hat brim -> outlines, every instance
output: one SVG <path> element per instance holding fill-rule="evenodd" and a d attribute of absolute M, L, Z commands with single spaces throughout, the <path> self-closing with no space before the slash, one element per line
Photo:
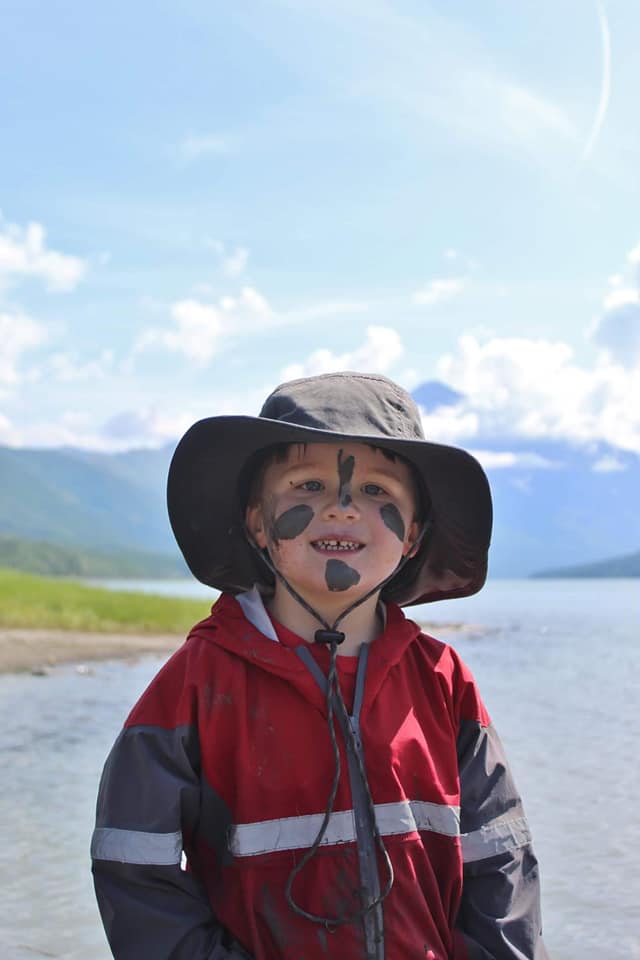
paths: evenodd
<path fill-rule="evenodd" d="M 248 458 L 260 450 L 276 444 L 310 442 L 364 442 L 397 453 L 415 466 L 431 501 L 428 532 L 417 556 L 408 563 L 396 589 L 392 580 L 386 595 L 404 606 L 469 595 L 478 591 L 485 582 L 492 521 L 492 507 L 488 481 L 478 461 L 462 449 L 428 441 L 345 434 L 258 417 L 223 416 L 201 419 L 190 428 L 178 444 L 169 467 L 167 497 L 170 522 L 178 544 L 195 578 L 219 590 L 236 593 L 250 588 L 256 580 L 265 580 L 265 573 L 245 537 L 243 509 L 238 489 L 240 476 Z"/>

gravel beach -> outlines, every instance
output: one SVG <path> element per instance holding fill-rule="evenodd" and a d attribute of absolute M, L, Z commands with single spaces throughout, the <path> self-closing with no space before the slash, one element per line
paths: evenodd
<path fill-rule="evenodd" d="M 162 634 L 157 635 L 109 634 L 47 629 L 31 629 L 0 627 L 0 673 L 39 672 L 64 663 L 81 663 L 98 660 L 136 658 L 143 655 L 172 653 L 185 639 L 184 635 Z"/>

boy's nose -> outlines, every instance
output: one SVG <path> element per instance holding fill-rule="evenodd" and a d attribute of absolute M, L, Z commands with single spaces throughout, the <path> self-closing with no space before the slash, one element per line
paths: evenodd
<path fill-rule="evenodd" d="M 325 519 L 332 519 L 339 518 L 354 519 L 359 518 L 360 514 L 359 508 L 351 493 L 346 493 L 341 490 L 332 492 L 323 509 L 322 513 Z"/>

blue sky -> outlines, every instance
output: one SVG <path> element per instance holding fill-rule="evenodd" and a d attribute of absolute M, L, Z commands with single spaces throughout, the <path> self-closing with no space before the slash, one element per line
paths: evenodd
<path fill-rule="evenodd" d="M 379 0 L 254 0 L 230 5 L 199 1 L 96 5 L 68 0 L 3 0 L 0 68 L 0 443 L 25 446 L 73 445 L 108 450 L 169 442 L 198 417 L 224 412 L 255 413 L 272 386 L 292 376 L 338 368 L 378 370 L 409 387 L 439 378 L 465 395 L 459 403 L 424 417 L 430 437 L 480 450 L 489 439 L 504 439 L 502 465 L 509 466 L 542 439 L 554 438 L 594 450 L 594 469 L 615 469 L 640 449 L 640 130 L 638 119 L 640 8 L 634 0 L 386 2 Z"/>

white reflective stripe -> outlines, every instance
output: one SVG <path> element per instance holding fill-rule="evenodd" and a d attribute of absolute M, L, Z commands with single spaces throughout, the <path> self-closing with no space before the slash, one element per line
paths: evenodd
<path fill-rule="evenodd" d="M 180 864 L 182 851 L 182 837 L 180 832 L 168 833 L 152 833 L 112 828 L 95 828 L 91 845 L 91 855 L 93 860 L 107 860 L 133 864 L 154 865 L 169 865 Z"/>
<path fill-rule="evenodd" d="M 516 849 L 531 842 L 531 836 L 527 821 L 523 817 L 494 822 L 468 834 L 463 834 L 461 838 L 463 858 L 464 862 L 471 862 L 484 859 Z"/>
<path fill-rule="evenodd" d="M 453 837 L 458 836 L 460 832 L 460 816 L 458 807 L 432 803 L 424 801 L 404 801 L 400 802 L 376 805 L 376 818 L 381 835 L 385 836 L 418 831 L 429 831 Z"/>
<path fill-rule="evenodd" d="M 229 848 L 234 856 L 241 857 L 252 856 L 286 850 L 309 848 L 316 838 L 323 820 L 323 814 L 310 815 L 234 825 L 230 831 Z M 377 827 L 383 836 L 397 835 L 427 830 L 453 837 L 459 836 L 459 808 L 420 801 L 402 801 L 393 803 L 375 805 Z M 322 846 L 356 842 L 356 829 L 353 809 L 332 814 L 326 832 L 321 841 Z"/>
<path fill-rule="evenodd" d="M 251 856 L 285 850 L 311 847 L 320 829 L 325 814 L 310 815 L 234 825 L 230 830 L 229 848 L 235 856 Z M 355 841 L 355 828 L 353 810 L 332 813 L 326 832 L 321 841 L 322 846 Z"/>

